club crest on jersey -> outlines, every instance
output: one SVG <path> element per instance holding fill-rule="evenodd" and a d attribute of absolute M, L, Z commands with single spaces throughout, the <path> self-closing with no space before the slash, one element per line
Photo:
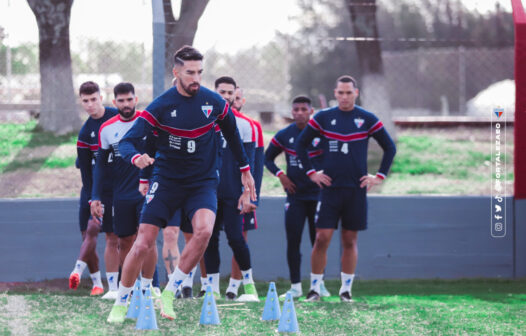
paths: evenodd
<path fill-rule="evenodd" d="M 355 117 L 354 122 L 357 127 L 358 128 L 359 128 L 363 125 L 364 121 L 364 119 L 360 118 L 356 118 Z"/>
<path fill-rule="evenodd" d="M 200 108 L 202 108 L 202 112 L 204 113 L 207 118 L 209 117 L 213 110 L 213 106 L 209 105 L 204 105 Z"/>
<path fill-rule="evenodd" d="M 146 203 L 150 203 L 152 199 L 153 199 L 155 195 L 149 194 L 148 193 L 145 197 L 146 201 Z"/>
<path fill-rule="evenodd" d="M 319 137 L 317 137 L 313 139 L 312 144 L 313 147 L 317 147 L 317 146 L 320 142 L 321 141 Z"/>

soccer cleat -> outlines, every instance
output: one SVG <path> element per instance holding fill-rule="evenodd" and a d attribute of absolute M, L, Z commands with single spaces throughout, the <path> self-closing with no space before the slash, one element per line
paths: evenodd
<path fill-rule="evenodd" d="M 161 316 L 167 318 L 171 320 L 175 320 L 175 313 L 173 309 L 173 302 L 175 295 L 175 293 L 169 290 L 165 290 L 162 292 L 161 297 Z"/>
<path fill-rule="evenodd" d="M 127 311 L 127 305 L 113 305 L 109 315 L 107 319 L 107 322 L 112 323 L 123 323 L 125 319 Z"/>
<path fill-rule="evenodd" d="M 174 297 L 176 298 L 174 299 L 178 299 L 182 298 L 182 295 L 180 287 L 178 287 L 176 291 Z"/>
<path fill-rule="evenodd" d="M 153 287 L 151 292 L 152 296 L 153 299 L 157 299 L 161 298 L 161 291 L 159 287 Z"/>
<path fill-rule="evenodd" d="M 285 299 L 287 294 L 288 293 L 290 292 L 293 298 L 298 298 L 302 296 L 303 295 L 302 291 L 299 291 L 295 289 L 291 288 L 290 290 L 283 294 L 278 297 L 281 299 Z"/>
<path fill-rule="evenodd" d="M 310 290 L 306 297 L 305 302 L 316 302 L 320 301 L 320 294 L 313 290 Z"/>
<path fill-rule="evenodd" d="M 90 296 L 95 296 L 102 295 L 104 293 L 104 289 L 100 287 L 94 286 L 96 287 L 93 287 L 90 293 Z"/>
<path fill-rule="evenodd" d="M 183 287 L 181 291 L 182 293 L 182 298 L 185 299 L 193 298 L 193 292 L 192 287 Z"/>
<path fill-rule="evenodd" d="M 331 294 L 330 293 L 325 286 L 324 282 L 322 281 L 320 285 L 320 296 L 323 297 L 330 297 Z"/>
<path fill-rule="evenodd" d="M 69 288 L 75 290 L 77 289 L 80 283 L 80 275 L 77 273 L 71 273 L 70 277 L 69 278 Z"/>
<path fill-rule="evenodd" d="M 349 291 L 345 292 L 344 292 L 340 294 L 340 298 L 341 302 L 352 302 L 352 296 Z"/>
<path fill-rule="evenodd" d="M 243 285 L 244 287 L 245 294 L 254 295 L 257 299 L 258 295 L 255 285 L 252 283 L 250 284 L 245 284 Z"/>
<path fill-rule="evenodd" d="M 234 301 L 236 298 L 236 294 L 232 292 L 226 292 L 225 297 L 226 300 L 229 301 Z"/>
<path fill-rule="evenodd" d="M 206 292 L 207 291 L 202 289 L 197 295 L 196 297 L 199 298 L 203 297 L 206 293 Z"/>
<path fill-rule="evenodd" d="M 108 291 L 103 297 L 102 295 L 102 299 L 113 300 L 115 300 L 116 299 L 118 295 L 118 291 Z"/>

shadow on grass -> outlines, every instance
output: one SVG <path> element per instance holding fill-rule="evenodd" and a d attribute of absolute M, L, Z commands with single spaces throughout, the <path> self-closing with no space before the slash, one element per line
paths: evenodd
<path fill-rule="evenodd" d="M 57 136 L 49 132 L 42 131 L 37 124 L 30 132 L 30 138 L 28 142 L 16 155 L 8 164 L 3 167 L 0 177 L 0 188 L 1 192 L 0 196 L 4 197 L 6 194 L 10 197 L 16 197 L 22 193 L 26 187 L 31 181 L 33 175 L 42 168 L 52 153 L 61 145 L 67 143 L 74 142 L 76 138 L 76 133 L 72 133 L 65 135 Z M 19 178 L 15 179 L 10 176 L 2 175 L 6 173 L 15 171 L 21 169 L 25 169 L 29 170 Z M 31 158 L 31 153 L 35 151 L 35 147 L 39 149 L 36 158 Z"/>

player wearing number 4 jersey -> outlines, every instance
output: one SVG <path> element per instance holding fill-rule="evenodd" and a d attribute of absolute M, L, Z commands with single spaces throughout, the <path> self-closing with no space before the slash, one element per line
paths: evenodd
<path fill-rule="evenodd" d="M 326 253 L 331 239 L 340 219 L 342 223 L 342 244 L 341 273 L 342 285 L 339 292 L 341 300 L 345 302 L 351 301 L 351 288 L 357 261 L 357 239 L 358 231 L 367 229 L 367 213 L 366 190 L 380 183 L 385 179 L 396 152 L 395 144 L 377 117 L 373 114 L 354 104 L 359 92 L 354 79 L 350 76 L 341 76 L 337 81 L 334 93 L 339 106 L 320 111 L 309 121 L 309 125 L 300 134 L 296 148 L 298 156 L 303 164 L 310 179 L 322 188 L 317 210 L 315 222 L 317 233 L 311 257 L 311 288 L 306 301 L 317 301 L 320 297 L 320 283 L 326 263 Z M 368 141 L 372 136 L 382 148 L 384 152 L 380 167 L 375 177 L 367 174 L 367 155 Z M 321 167 L 323 171 L 316 172 L 312 167 L 307 150 L 313 139 L 318 136 L 324 137 L 324 155 Z"/>
<path fill-rule="evenodd" d="M 173 303 L 175 292 L 202 257 L 212 233 L 217 205 L 216 191 L 218 180 L 217 164 L 218 150 L 218 143 L 213 124 L 218 124 L 238 162 L 245 191 L 239 201 L 243 209 L 247 208 L 250 201 L 256 199 L 254 183 L 233 115 L 227 103 L 217 93 L 200 86 L 203 56 L 195 49 L 186 45 L 175 53 L 173 73 L 177 80 L 177 86 L 169 89 L 154 100 L 141 115 L 119 144 L 119 151 L 125 160 L 142 169 L 153 164 L 153 172 L 151 186 L 142 209 L 139 230 L 136 240 L 124 262 L 118 296 L 108 318 L 109 322 L 123 323 L 127 309 L 127 300 L 147 254 L 156 247 L 155 242 L 160 228 L 164 228 L 177 209 L 182 209 L 192 224 L 194 235 L 182 252 L 180 261 L 161 296 L 161 316 L 171 319 L 175 318 Z M 155 129 L 159 132 L 155 159 L 138 151 L 137 147 L 143 137 Z"/>

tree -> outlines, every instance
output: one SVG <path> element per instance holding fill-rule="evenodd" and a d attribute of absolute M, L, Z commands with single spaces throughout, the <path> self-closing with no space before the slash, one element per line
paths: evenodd
<path fill-rule="evenodd" d="M 36 18 L 39 31 L 39 57 L 41 92 L 41 103 L 39 125 L 43 130 L 52 132 L 56 134 L 65 134 L 80 128 L 80 118 L 78 114 L 73 86 L 69 34 L 69 27 L 71 11 L 73 0 L 27 0 L 30 7 Z"/>
<path fill-rule="evenodd" d="M 365 108 L 369 109 L 378 115 L 392 136 L 396 138 L 395 134 L 396 130 L 392 120 L 388 89 L 383 74 L 383 65 L 376 13 L 377 7 L 376 0 L 348 0 L 348 5 L 354 36 L 360 38 L 355 42 L 360 66 L 362 73 L 362 83 L 363 93 L 362 98 Z"/>
<path fill-rule="evenodd" d="M 166 36 L 165 43 L 165 86 L 170 88 L 172 79 L 173 57 L 175 51 L 185 44 L 189 45 L 193 44 L 198 25 L 198 22 L 210 0 L 181 0 L 180 7 L 180 14 L 178 20 L 174 17 L 171 0 L 163 0 L 163 5 L 165 21 L 165 32 Z"/>

